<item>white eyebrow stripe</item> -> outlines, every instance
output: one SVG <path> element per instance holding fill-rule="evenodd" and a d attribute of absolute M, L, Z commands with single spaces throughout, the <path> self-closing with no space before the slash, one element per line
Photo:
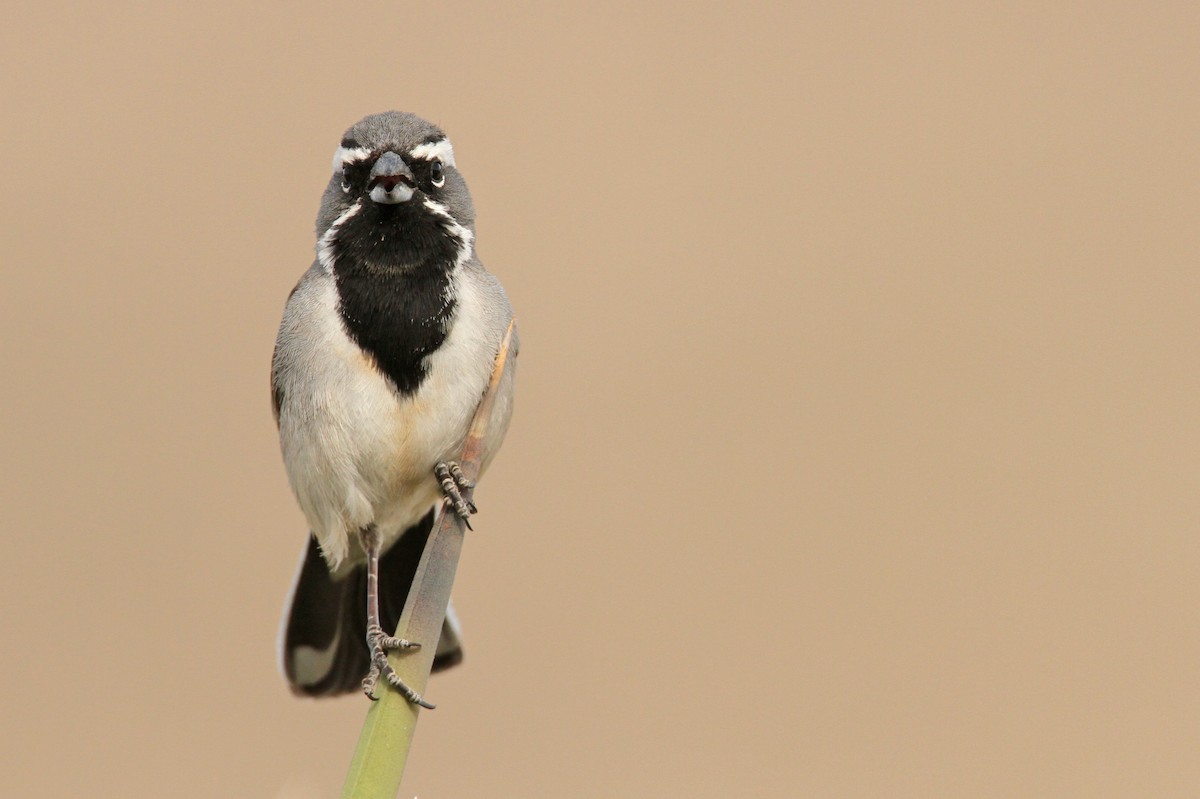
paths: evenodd
<path fill-rule="evenodd" d="M 452 144 L 448 138 L 444 138 L 435 142 L 421 144 L 411 150 L 408 154 L 414 158 L 429 160 L 436 158 L 440 159 L 445 165 L 455 166 L 454 154 Z"/>
<path fill-rule="evenodd" d="M 371 155 L 371 151 L 362 147 L 351 148 L 340 146 L 335 152 L 333 159 L 333 170 L 335 173 L 341 171 L 343 167 L 349 164 L 366 159 Z"/>

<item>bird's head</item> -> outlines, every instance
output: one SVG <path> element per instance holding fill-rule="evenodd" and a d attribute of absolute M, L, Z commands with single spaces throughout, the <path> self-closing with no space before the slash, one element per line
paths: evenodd
<path fill-rule="evenodd" d="M 457 169 L 452 146 L 445 133 L 436 126 L 412 114 L 392 111 L 368 116 L 346 130 L 334 155 L 332 176 L 325 191 L 317 221 L 318 256 L 325 267 L 332 270 L 341 261 L 349 260 L 370 271 L 386 271 L 445 261 L 448 269 L 458 267 L 471 256 L 474 234 L 474 211 L 467 185 Z"/>

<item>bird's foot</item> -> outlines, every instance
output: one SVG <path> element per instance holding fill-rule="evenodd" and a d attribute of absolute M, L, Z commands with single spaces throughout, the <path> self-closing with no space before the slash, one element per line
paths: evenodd
<path fill-rule="evenodd" d="M 371 624 L 367 631 L 367 642 L 370 649 L 372 662 L 380 658 L 386 659 L 387 652 L 392 650 L 409 649 L 419 649 L 422 644 L 387 635 L 379 625 Z"/>
<path fill-rule="evenodd" d="M 365 694 L 374 701 L 378 699 L 374 694 L 381 675 L 391 685 L 396 688 L 411 702 L 428 709 L 436 707 L 424 699 L 419 693 L 407 686 L 394 670 L 388 661 L 387 651 L 420 648 L 421 644 L 388 635 L 377 625 L 369 625 L 367 633 L 367 641 L 370 651 L 371 666 L 367 676 L 362 683 L 362 688 Z"/>
<path fill-rule="evenodd" d="M 476 505 L 470 500 L 463 497 L 462 491 L 474 488 L 474 484 L 466 478 L 458 464 L 452 461 L 438 463 L 434 470 L 435 476 L 439 481 L 447 506 L 452 508 L 464 522 L 468 529 L 472 529 L 468 518 L 477 511 Z"/>

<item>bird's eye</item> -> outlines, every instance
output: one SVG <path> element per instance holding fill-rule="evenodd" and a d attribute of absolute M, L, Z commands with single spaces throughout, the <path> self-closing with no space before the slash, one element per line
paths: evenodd
<path fill-rule="evenodd" d="M 351 189 L 351 185 L 347 171 L 343 168 L 342 175 L 342 181 L 341 186 L 344 193 L 348 193 Z"/>
<path fill-rule="evenodd" d="M 431 162 L 430 169 L 431 182 L 434 187 L 442 187 L 445 183 L 444 167 L 441 161 L 436 159 Z"/>

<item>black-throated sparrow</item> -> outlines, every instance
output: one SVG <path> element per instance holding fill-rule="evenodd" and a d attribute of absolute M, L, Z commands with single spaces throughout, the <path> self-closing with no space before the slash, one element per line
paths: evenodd
<path fill-rule="evenodd" d="M 288 478 L 312 532 L 285 618 L 282 643 L 284 671 L 294 691 L 311 697 L 354 691 L 374 664 L 405 691 L 386 665 L 386 650 L 409 645 L 388 635 L 399 617 L 433 521 L 443 504 L 464 517 L 475 510 L 457 494 L 463 480 L 454 465 L 513 313 L 499 281 L 484 269 L 474 252 L 474 208 L 448 138 L 439 128 L 409 113 L 389 112 L 367 117 L 345 131 L 317 217 L 317 257 L 288 298 L 272 362 L 273 401 Z M 485 447 L 484 468 L 498 449 L 512 413 L 512 373 L 501 384 Z M 435 671 L 462 660 L 457 626 L 452 610 L 447 616 L 434 663 Z M 368 596 L 368 572 L 378 570 L 378 597 Z"/>

